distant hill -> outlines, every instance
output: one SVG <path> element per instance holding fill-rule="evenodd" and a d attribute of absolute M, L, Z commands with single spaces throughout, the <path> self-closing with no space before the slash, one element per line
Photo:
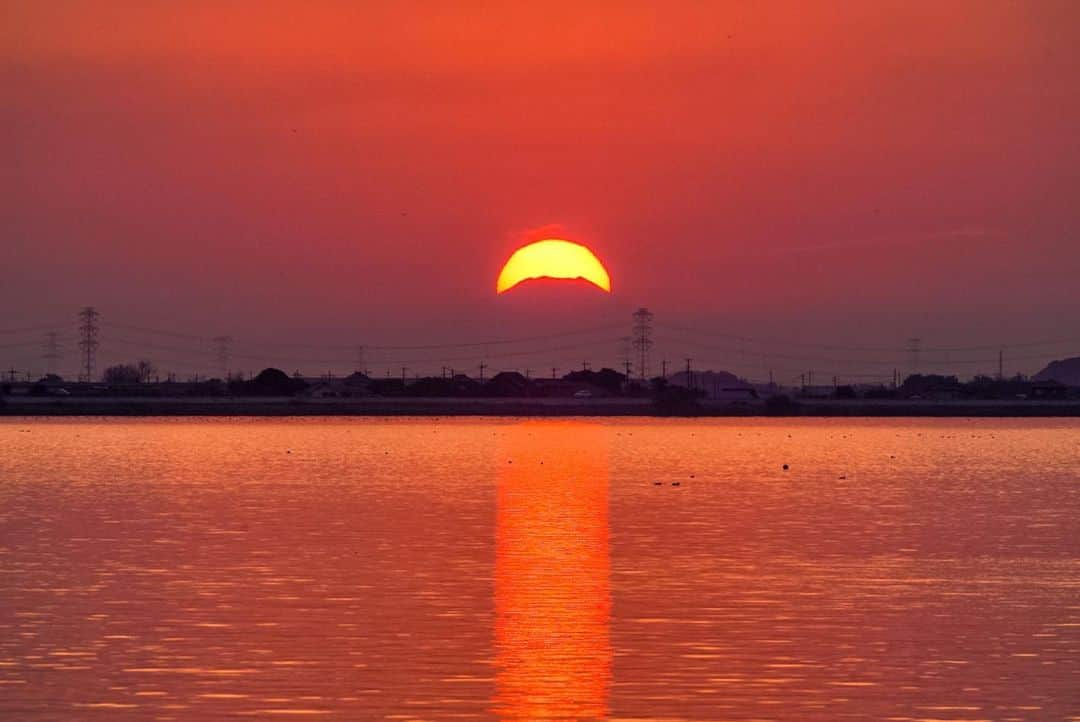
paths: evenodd
<path fill-rule="evenodd" d="M 726 371 L 705 371 L 692 371 L 690 375 L 690 385 L 687 384 L 687 375 L 685 371 L 672 374 L 667 377 L 668 383 L 673 386 L 689 387 L 709 399 L 717 400 L 742 401 L 758 397 L 757 393 L 751 384 Z"/>
<path fill-rule="evenodd" d="M 1066 359 L 1053 361 L 1032 378 L 1036 381 L 1054 381 L 1071 386 L 1080 386 L 1080 356 Z"/>
<path fill-rule="evenodd" d="M 691 374 L 694 387 L 708 389 L 715 387 L 734 388 L 750 388 L 750 384 L 740 379 L 732 373 L 724 371 L 692 371 Z M 667 378 L 670 384 L 688 387 L 686 371 L 675 373 L 669 374 Z"/>

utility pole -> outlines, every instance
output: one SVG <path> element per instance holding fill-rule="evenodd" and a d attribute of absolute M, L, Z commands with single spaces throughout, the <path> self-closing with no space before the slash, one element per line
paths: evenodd
<path fill-rule="evenodd" d="M 357 345 L 355 352 L 355 369 L 357 373 L 363 373 L 365 366 L 365 347 L 362 345 Z"/>
<path fill-rule="evenodd" d="M 590 369 L 591 363 L 584 361 L 583 360 L 582 367 L 583 372 L 591 370 Z"/>
<path fill-rule="evenodd" d="M 662 379 L 666 381 L 666 373 L 668 362 L 667 358 L 661 361 L 662 365 L 662 371 L 661 375 Z"/>
<path fill-rule="evenodd" d="M 481 385 L 484 381 L 484 372 L 487 367 L 488 366 L 484 363 L 479 364 L 480 378 Z"/>
<path fill-rule="evenodd" d="M 998 380 L 1000 381 L 1004 380 L 1003 367 L 1003 349 L 999 349 L 998 362 Z"/>
<path fill-rule="evenodd" d="M 630 379 L 631 365 L 631 361 L 627 360 L 624 363 L 626 380 L 628 383 Z"/>
<path fill-rule="evenodd" d="M 222 379 L 227 381 L 229 378 L 229 371 L 231 364 L 231 351 L 232 337 L 227 335 L 213 337 L 212 341 L 214 345 L 215 357 L 220 371 L 222 375 Z"/>
<path fill-rule="evenodd" d="M 58 359 L 60 358 L 58 336 L 57 332 L 50 332 L 46 334 L 46 338 L 43 346 L 44 352 L 42 357 L 45 361 L 46 371 L 47 374 L 55 374 Z"/>
<path fill-rule="evenodd" d="M 691 358 L 686 358 L 686 381 L 688 389 L 692 389 L 693 385 L 691 371 Z"/>
<path fill-rule="evenodd" d="M 79 313 L 80 324 L 79 329 L 80 335 L 79 346 L 83 359 L 83 367 L 80 380 L 86 382 L 92 382 L 96 360 L 96 354 L 99 344 L 98 339 L 99 325 L 98 327 L 99 315 L 95 308 L 89 306 L 83 308 Z"/>
<path fill-rule="evenodd" d="M 649 352 L 653 344 L 652 337 L 652 327 L 653 315 L 646 307 L 640 307 L 633 315 L 633 345 L 638 357 L 640 380 L 645 381 L 648 370 Z"/>
<path fill-rule="evenodd" d="M 769 386 L 770 390 L 774 390 L 775 388 L 774 379 L 774 375 L 772 370 L 769 370 Z"/>
<path fill-rule="evenodd" d="M 553 380 L 557 378 L 557 373 L 558 369 L 556 367 L 552 367 L 551 370 L 552 374 L 552 378 Z"/>
<path fill-rule="evenodd" d="M 401 369 L 401 378 L 403 386 L 404 388 L 406 381 L 406 374 L 408 370 L 408 367 L 402 366 Z"/>
<path fill-rule="evenodd" d="M 530 375 L 531 369 L 527 368 L 524 371 L 524 375 L 526 380 L 528 381 L 530 377 Z"/>

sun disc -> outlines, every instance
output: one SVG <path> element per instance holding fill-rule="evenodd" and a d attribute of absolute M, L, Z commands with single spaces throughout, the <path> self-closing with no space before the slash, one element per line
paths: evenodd
<path fill-rule="evenodd" d="M 566 279 L 584 279 L 606 292 L 611 292 L 611 280 L 606 268 L 592 251 L 583 245 L 560 239 L 547 239 L 528 244 L 518 249 L 508 259 L 498 277 L 496 290 L 499 295 L 527 280 L 543 278 Z"/>

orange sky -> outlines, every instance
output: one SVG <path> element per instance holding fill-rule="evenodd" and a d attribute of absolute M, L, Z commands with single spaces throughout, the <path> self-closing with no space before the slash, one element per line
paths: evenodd
<path fill-rule="evenodd" d="M 1077 185 L 1080 115 L 1080 6 L 1070 2 L 829 2 L 717 3 L 535 3 L 60 2 L 5 3 L 0 20 L 0 69 L 7 99 L 0 111 L 8 153 L 0 187 L 0 234 L 6 273 L 0 303 L 26 323 L 66 318 L 90 302 L 115 319 L 205 334 L 326 336 L 347 323 L 375 341 L 485 335 L 495 275 L 518 239 L 553 223 L 603 257 L 625 308 L 644 304 L 668 318 L 790 338 L 900 343 L 907 336 L 975 342 L 1060 335 L 1059 318 L 1080 313 Z"/>

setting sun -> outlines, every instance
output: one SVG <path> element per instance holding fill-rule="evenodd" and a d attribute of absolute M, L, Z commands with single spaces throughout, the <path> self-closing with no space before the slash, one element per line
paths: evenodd
<path fill-rule="evenodd" d="M 498 278 L 496 291 L 500 294 L 527 280 L 542 278 L 567 279 L 584 279 L 606 292 L 611 292 L 611 279 L 605 267 L 593 252 L 583 245 L 561 239 L 547 239 L 528 244 L 514 252 L 504 266 Z"/>

